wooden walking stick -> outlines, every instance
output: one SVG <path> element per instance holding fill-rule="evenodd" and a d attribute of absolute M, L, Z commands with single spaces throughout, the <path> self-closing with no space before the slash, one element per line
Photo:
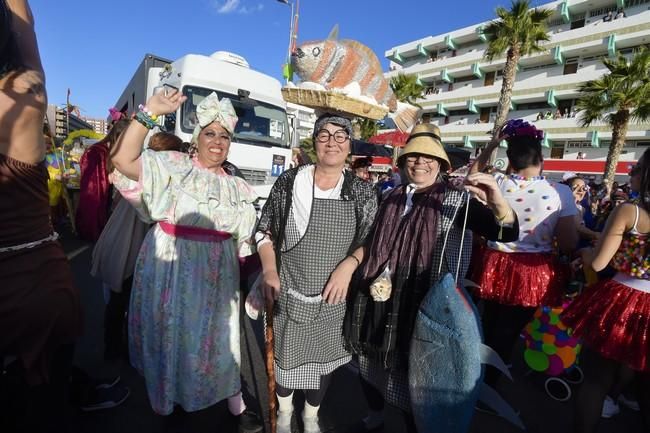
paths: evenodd
<path fill-rule="evenodd" d="M 266 317 L 265 340 L 265 352 L 266 368 L 268 380 L 269 421 L 271 433 L 276 433 L 276 384 L 274 370 L 274 347 L 273 324 L 273 299 L 266 299 L 266 304 L 265 313 Z"/>

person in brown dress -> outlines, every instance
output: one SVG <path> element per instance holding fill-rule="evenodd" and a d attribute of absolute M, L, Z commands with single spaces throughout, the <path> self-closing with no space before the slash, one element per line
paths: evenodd
<path fill-rule="evenodd" d="M 51 223 L 47 183 L 48 174 L 44 160 L 46 150 L 42 131 L 47 102 L 45 80 L 34 29 L 34 20 L 27 0 L 0 0 L 0 331 L 0 367 L 4 368 L 4 359 L 15 358 L 24 384 L 21 392 L 6 398 L 7 405 L 0 407 L 0 431 L 65 431 L 65 394 L 71 368 L 74 342 L 81 332 L 81 310 L 78 290 L 73 286 L 71 269 Z M 6 393 L 7 387 L 3 385 L 0 393 Z"/>

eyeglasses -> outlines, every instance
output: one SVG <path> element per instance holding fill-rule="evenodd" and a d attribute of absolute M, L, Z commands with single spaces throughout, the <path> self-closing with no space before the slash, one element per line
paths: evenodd
<path fill-rule="evenodd" d="M 406 157 L 406 162 L 411 164 L 416 163 L 419 159 L 421 163 L 425 163 L 429 164 L 433 162 L 434 162 L 435 158 L 430 156 L 420 155 L 416 155 L 418 156 L 410 156 Z"/>
<path fill-rule="evenodd" d="M 326 143 L 330 141 L 331 137 L 334 137 L 334 141 L 338 143 L 343 143 L 349 139 L 349 134 L 345 130 L 341 129 L 336 131 L 332 133 L 325 129 L 321 129 L 316 136 L 317 141 L 322 143 Z"/>
<path fill-rule="evenodd" d="M 584 192 L 588 191 L 588 187 L 586 186 L 578 186 L 573 188 L 572 187 L 572 191 Z"/>

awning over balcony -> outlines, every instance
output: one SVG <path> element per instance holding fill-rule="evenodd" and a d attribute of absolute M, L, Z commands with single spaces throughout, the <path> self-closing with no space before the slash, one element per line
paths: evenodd
<path fill-rule="evenodd" d="M 447 68 L 446 68 L 441 71 L 441 79 L 446 82 L 448 83 L 452 83 L 453 81 L 453 77 L 450 76 Z"/>
<path fill-rule="evenodd" d="M 429 57 L 430 55 L 428 51 L 426 50 L 422 44 L 423 43 L 419 43 L 417 46 L 417 50 L 420 55 L 424 57 Z"/>
<path fill-rule="evenodd" d="M 607 47 L 608 45 L 608 54 L 611 58 L 616 56 L 616 34 L 611 34 L 608 38 Z"/>
<path fill-rule="evenodd" d="M 575 160 L 553 159 L 544 159 L 544 172 L 556 173 L 573 172 L 573 173 L 602 175 L 604 173 L 606 160 Z M 636 163 L 636 161 L 623 161 L 617 163 L 616 170 L 616 175 L 627 175 L 631 169 Z"/>
<path fill-rule="evenodd" d="M 596 130 L 591 132 L 591 146 L 594 147 L 600 147 L 600 143 L 599 132 Z"/>
<path fill-rule="evenodd" d="M 478 26 L 475 31 L 476 31 L 478 38 L 483 42 L 487 42 L 487 37 L 484 33 L 484 28 L 481 24 L 481 26 Z"/>
<path fill-rule="evenodd" d="M 447 48 L 452 50 L 456 49 L 456 46 L 454 41 L 449 34 L 446 36 L 445 37 L 445 44 Z"/>
<path fill-rule="evenodd" d="M 569 7 L 568 2 L 569 1 L 565 0 L 560 4 L 560 14 L 564 22 L 565 23 L 569 23 L 571 20 Z"/>
<path fill-rule="evenodd" d="M 472 74 L 477 78 L 481 78 L 483 77 L 483 73 L 479 65 L 479 63 L 473 63 L 471 67 Z"/>
<path fill-rule="evenodd" d="M 401 65 L 404 61 L 404 59 L 400 54 L 398 50 L 394 50 L 391 54 L 387 56 L 388 59 L 392 61 Z"/>
<path fill-rule="evenodd" d="M 562 52 L 562 48 L 559 44 L 558 46 L 554 47 L 552 51 L 554 62 L 559 65 L 563 65 L 565 61 L 565 60 L 564 56 Z"/>
<path fill-rule="evenodd" d="M 554 89 L 551 89 L 546 92 L 547 102 L 549 106 L 553 107 L 557 107 L 557 100 L 555 96 L 555 92 Z"/>
<path fill-rule="evenodd" d="M 467 106 L 469 111 L 476 114 L 477 112 L 478 114 L 478 109 L 475 103 L 475 99 L 471 99 L 467 101 Z"/>

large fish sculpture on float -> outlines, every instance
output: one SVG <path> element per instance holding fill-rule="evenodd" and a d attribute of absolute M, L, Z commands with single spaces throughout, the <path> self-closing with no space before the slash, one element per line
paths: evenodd
<path fill-rule="evenodd" d="M 468 433 L 477 401 L 481 400 L 501 416 L 521 429 L 526 430 L 517 414 L 493 389 L 483 383 L 484 370 L 482 363 L 494 365 L 511 379 L 510 373 L 498 355 L 490 348 L 482 343 L 482 334 L 476 308 L 465 290 L 457 286 L 451 274 L 447 274 L 427 292 L 418 312 L 409 354 L 409 388 L 412 408 L 418 433 Z"/>
<path fill-rule="evenodd" d="M 321 87 L 325 90 L 339 90 L 351 97 L 359 96 L 373 99 L 377 104 L 387 106 L 390 112 L 389 116 L 400 130 L 408 132 L 418 119 L 420 112 L 420 108 L 407 104 L 398 102 L 391 88 L 388 80 L 384 77 L 381 65 L 375 53 L 367 46 L 357 41 L 351 40 L 338 40 L 338 28 L 336 25 L 327 39 L 306 42 L 299 46 L 291 55 L 291 61 L 293 69 L 300 78 L 305 88 L 314 83 L 320 87 L 311 87 L 317 89 Z"/>

